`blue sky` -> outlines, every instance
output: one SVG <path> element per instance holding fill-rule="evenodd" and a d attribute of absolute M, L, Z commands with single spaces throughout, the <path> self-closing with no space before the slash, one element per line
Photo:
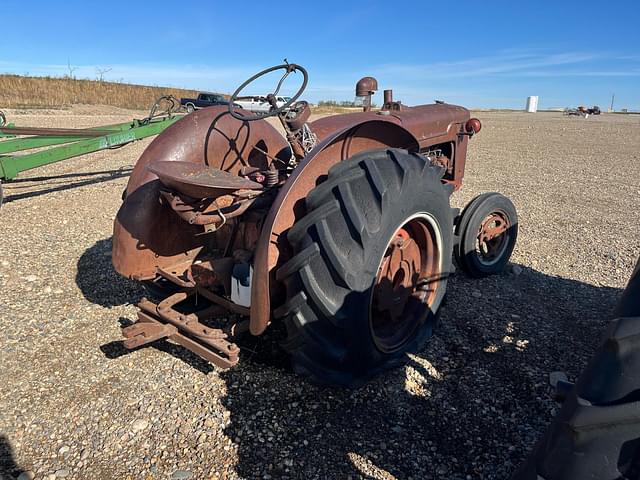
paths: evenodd
<path fill-rule="evenodd" d="M 640 109 L 640 9 L 636 2 L 566 1 L 540 2 L 490 1 L 429 2 L 425 1 L 366 2 L 328 1 L 265 2 L 213 1 L 151 2 L 114 0 L 107 2 L 0 0 L 0 72 L 37 75 L 65 75 L 69 61 L 77 78 L 96 78 L 98 69 L 112 69 L 103 76 L 109 80 L 230 92 L 251 74 L 267 66 L 282 63 L 283 57 L 308 68 L 311 80 L 304 98 L 313 101 L 324 99 L 353 100 L 355 81 L 366 74 L 378 78 L 380 89 L 393 87 L 395 96 L 408 104 L 430 102 L 436 98 L 471 107 L 522 108 L 527 95 L 539 95 L 541 108 L 583 104 L 607 107 L 614 92 L 616 108 Z M 258 90 L 268 87 L 264 84 L 254 87 Z"/>

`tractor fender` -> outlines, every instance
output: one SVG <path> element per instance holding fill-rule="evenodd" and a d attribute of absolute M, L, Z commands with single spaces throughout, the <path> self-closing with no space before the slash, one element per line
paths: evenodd
<path fill-rule="evenodd" d="M 266 121 L 243 122 L 232 117 L 228 112 L 228 107 L 224 105 L 204 108 L 184 117 L 166 129 L 151 142 L 137 162 L 127 185 L 126 197 L 117 214 L 114 224 L 112 259 L 115 269 L 124 276 L 138 280 L 154 279 L 158 267 L 167 267 L 178 262 L 195 258 L 204 245 L 200 227 L 187 224 L 166 206 L 159 201 L 161 184 L 157 176 L 146 168 L 149 163 L 157 161 L 183 161 L 207 165 L 236 174 L 246 165 L 266 169 L 271 162 L 270 157 L 285 155 L 289 147 L 286 141 L 278 131 Z"/>
<path fill-rule="evenodd" d="M 287 260 L 289 255 L 289 248 L 285 239 L 286 233 L 296 220 L 304 215 L 306 209 L 304 202 L 307 195 L 324 177 L 332 166 L 351 157 L 360 151 L 387 148 L 402 148 L 412 152 L 419 151 L 419 142 L 413 134 L 401 125 L 402 119 L 392 115 L 372 119 L 370 115 L 364 116 L 347 115 L 318 120 L 321 141 L 299 164 L 279 192 L 264 221 L 254 255 L 254 275 L 252 280 L 250 330 L 253 335 L 258 335 L 264 332 L 271 318 L 271 299 L 278 294 L 279 286 L 275 279 L 276 268 Z M 314 124 L 310 125 L 315 132 Z M 325 133 L 332 129 L 333 133 Z"/>

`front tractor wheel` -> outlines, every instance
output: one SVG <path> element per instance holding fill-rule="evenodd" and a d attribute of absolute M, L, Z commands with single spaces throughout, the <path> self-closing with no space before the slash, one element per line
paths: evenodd
<path fill-rule="evenodd" d="M 503 195 L 495 192 L 480 195 L 474 198 L 465 208 L 457 223 L 456 231 L 457 241 L 454 250 L 457 264 L 470 276 L 478 278 L 500 273 L 507 264 L 515 246 L 518 230 L 518 221 L 515 207 L 511 201 Z"/>
<path fill-rule="evenodd" d="M 307 214 L 290 229 L 287 237 L 295 255 L 277 271 L 277 278 L 286 285 L 287 302 L 274 313 L 284 318 L 288 336 L 283 346 L 291 353 L 294 370 L 319 383 L 349 386 L 357 386 L 385 368 L 402 362 L 407 352 L 417 350 L 431 334 L 445 291 L 451 263 L 453 220 L 449 202 L 449 191 L 441 182 L 443 170 L 422 157 L 402 150 L 391 150 L 363 152 L 333 167 L 326 180 L 310 192 L 306 200 Z"/>

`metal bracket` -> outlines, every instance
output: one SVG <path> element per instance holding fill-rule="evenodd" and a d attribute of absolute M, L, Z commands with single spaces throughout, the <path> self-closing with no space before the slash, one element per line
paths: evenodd
<path fill-rule="evenodd" d="M 217 304 L 191 314 L 183 314 L 172 308 L 195 293 L 182 291 L 174 294 L 164 300 L 157 305 L 146 299 L 142 299 L 139 305 L 138 322 L 123 329 L 124 345 L 127 349 L 137 348 L 163 338 L 167 338 L 181 345 L 206 360 L 222 368 L 230 368 L 238 363 L 240 350 L 237 344 L 227 341 L 228 333 L 221 329 L 205 326 L 200 320 L 210 317 L 221 308 Z"/>

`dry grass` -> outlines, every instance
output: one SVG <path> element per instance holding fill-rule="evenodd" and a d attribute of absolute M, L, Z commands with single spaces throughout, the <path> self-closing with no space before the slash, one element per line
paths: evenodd
<path fill-rule="evenodd" d="M 173 88 L 156 87 L 92 80 L 80 80 L 66 77 L 62 78 L 54 77 L 32 77 L 6 74 L 0 76 L 0 108 L 46 108 L 65 107 L 75 104 L 96 104 L 138 109 L 148 109 L 159 96 L 166 95 L 173 95 L 177 97 L 191 97 L 196 95 L 196 91 Z"/>
<path fill-rule="evenodd" d="M 315 114 L 328 114 L 349 113 L 358 112 L 362 111 L 362 107 L 346 107 L 327 105 L 316 106 L 312 107 L 312 112 Z"/>

